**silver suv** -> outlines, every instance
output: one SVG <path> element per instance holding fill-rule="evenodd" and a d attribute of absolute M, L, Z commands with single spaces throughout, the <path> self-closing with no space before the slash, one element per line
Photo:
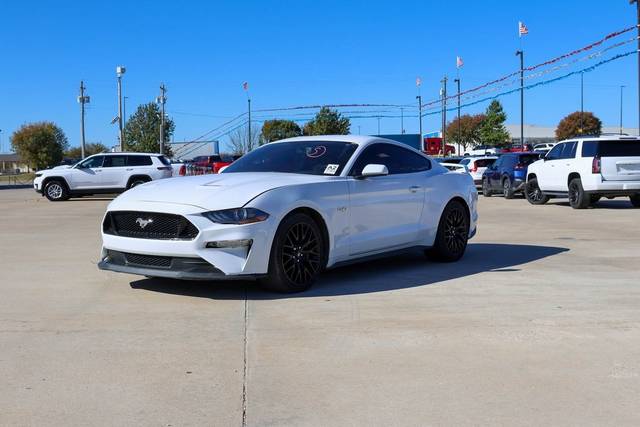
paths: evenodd
<path fill-rule="evenodd" d="M 51 201 L 61 201 L 77 196 L 106 193 L 119 193 L 140 184 L 154 180 L 171 177 L 172 173 L 171 163 L 163 155 L 146 153 L 102 153 L 88 157 L 72 166 L 62 166 L 37 172 L 34 181 L 34 187 L 35 191 L 44 195 Z"/>

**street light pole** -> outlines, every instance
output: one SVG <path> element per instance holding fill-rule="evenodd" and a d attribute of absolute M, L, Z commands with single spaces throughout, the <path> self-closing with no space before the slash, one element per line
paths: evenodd
<path fill-rule="evenodd" d="M 525 142 L 524 141 L 524 51 L 519 49 L 516 53 L 516 56 L 520 56 L 520 98 L 521 122 L 520 137 L 521 145 L 524 149 Z"/>
<path fill-rule="evenodd" d="M 252 148 L 252 144 L 251 123 L 251 100 L 248 96 L 247 100 L 248 102 L 248 133 L 247 150 L 249 150 Z"/>
<path fill-rule="evenodd" d="M 165 118 L 166 88 L 162 82 L 160 88 L 160 96 L 157 97 L 157 103 L 159 103 L 161 107 L 161 113 L 160 130 L 159 153 L 164 155 L 164 143 L 165 135 L 164 137 L 165 123 Z"/>
<path fill-rule="evenodd" d="M 458 155 L 460 155 L 461 125 L 460 119 L 461 109 L 461 92 L 460 88 L 461 80 L 458 77 L 454 80 L 457 85 L 457 105 L 458 137 Z"/>
<path fill-rule="evenodd" d="M 620 87 L 620 123 L 619 121 L 620 134 L 623 134 L 623 91 L 625 87 L 626 86 L 622 85 Z"/>
<path fill-rule="evenodd" d="M 380 135 L 380 118 L 378 115 L 377 120 L 377 134 Z"/>
<path fill-rule="evenodd" d="M 400 108 L 401 116 L 401 134 L 403 134 L 405 133 L 404 128 L 404 121 L 403 112 L 404 108 L 402 107 Z"/>
<path fill-rule="evenodd" d="M 123 151 L 124 143 L 123 113 L 122 96 L 122 75 L 126 72 L 126 68 L 123 66 L 116 66 L 117 81 L 118 103 L 118 114 L 119 136 L 119 149 L 121 153 Z"/>
<path fill-rule="evenodd" d="M 637 22 L 638 42 L 638 119 L 639 133 L 640 131 L 640 1 L 636 0 L 630 0 L 630 4 L 636 3 Z"/>
<path fill-rule="evenodd" d="M 80 103 L 81 111 L 81 129 L 80 127 L 81 135 L 80 133 L 81 139 L 81 158 L 84 159 L 85 157 L 85 104 L 90 102 L 90 96 L 85 96 L 84 91 L 86 88 L 81 80 L 80 85 L 80 92 L 78 98 L 78 103 Z"/>
<path fill-rule="evenodd" d="M 442 145 L 441 149 L 443 154 L 445 153 L 446 141 L 446 120 L 447 98 L 447 79 L 445 75 L 441 83 L 443 84 L 442 89 L 442 131 L 441 129 L 442 137 Z"/>
<path fill-rule="evenodd" d="M 416 98 L 418 100 L 419 116 L 419 131 L 420 135 L 421 145 L 423 144 L 423 135 L 422 116 L 422 99 L 421 95 L 417 95 Z"/>

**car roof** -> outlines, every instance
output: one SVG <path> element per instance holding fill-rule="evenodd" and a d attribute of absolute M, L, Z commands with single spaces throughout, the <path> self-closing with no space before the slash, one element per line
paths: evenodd
<path fill-rule="evenodd" d="M 327 141 L 346 142 L 361 145 L 365 145 L 374 142 L 385 142 L 412 148 L 409 146 L 396 141 L 376 136 L 360 135 L 317 135 L 313 136 L 306 136 L 283 139 L 273 143 L 304 141 Z"/>
<path fill-rule="evenodd" d="M 105 155 L 109 156 L 116 155 L 125 155 L 144 156 L 160 156 L 163 154 L 155 153 L 151 153 L 131 152 L 104 152 L 102 153 L 98 153 L 95 155 Z"/>
<path fill-rule="evenodd" d="M 561 141 L 559 143 L 579 140 L 586 141 L 590 141 L 611 140 L 630 140 L 635 141 L 640 140 L 639 136 L 628 135 L 624 134 L 600 134 L 602 135 L 579 136 Z"/>

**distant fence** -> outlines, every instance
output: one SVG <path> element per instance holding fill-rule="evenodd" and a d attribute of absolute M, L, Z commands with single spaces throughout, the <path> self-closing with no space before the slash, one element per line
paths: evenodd
<path fill-rule="evenodd" d="M 27 188 L 33 186 L 33 180 L 34 176 L 31 174 L 0 174 L 0 188 L 6 189 L 11 188 Z"/>

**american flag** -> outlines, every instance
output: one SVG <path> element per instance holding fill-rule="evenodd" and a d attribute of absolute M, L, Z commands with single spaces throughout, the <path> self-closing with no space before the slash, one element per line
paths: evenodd
<path fill-rule="evenodd" d="M 249 86 L 248 81 L 247 83 L 246 81 L 242 83 L 242 86 L 245 91 L 248 91 Z"/>
<path fill-rule="evenodd" d="M 459 56 L 457 56 L 456 59 L 456 67 L 459 68 L 463 67 L 464 63 L 461 57 Z"/>
<path fill-rule="evenodd" d="M 419 87 L 421 86 L 421 79 L 420 77 L 416 77 L 416 86 Z"/>
<path fill-rule="evenodd" d="M 521 36 L 526 35 L 529 33 L 528 29 L 525 24 L 521 21 L 520 20 L 518 27 L 519 33 L 519 37 L 523 37 Z"/>

